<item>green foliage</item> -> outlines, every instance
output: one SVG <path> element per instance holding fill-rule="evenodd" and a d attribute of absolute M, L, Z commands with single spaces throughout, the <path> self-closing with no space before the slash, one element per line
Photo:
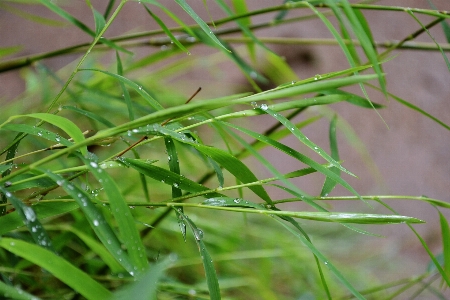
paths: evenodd
<path fill-rule="evenodd" d="M 4 57 L 20 51 L 22 45 L 0 48 L 0 73 L 24 67 L 29 90 L 15 101 L 3 105 L 0 123 L 0 154 L 6 156 L 0 164 L 0 297 L 11 299 L 310 299 L 366 298 L 381 299 L 402 295 L 417 285 L 419 293 L 441 296 L 450 283 L 450 231 L 445 214 L 438 210 L 442 233 L 443 255 L 435 255 L 412 225 L 423 223 L 421 219 L 396 213 L 384 200 L 404 199 L 415 200 L 444 209 L 450 208 L 447 202 L 425 197 L 377 195 L 363 196 L 344 177 L 356 176 L 342 164 L 347 154 L 339 150 L 339 124 L 343 121 L 337 113 L 308 115 L 300 123 L 292 120 L 317 106 L 330 109 L 334 102 L 374 110 L 389 108 L 369 100 L 367 87 L 434 121 L 447 130 L 450 126 L 420 108 L 389 92 L 382 64 L 391 59 L 388 54 L 424 32 L 428 33 L 449 66 L 445 50 L 431 35 L 429 29 L 441 22 L 447 36 L 449 14 L 442 11 L 358 4 L 347 1 L 286 1 L 282 4 L 252 11 L 244 0 L 233 0 L 230 8 L 225 1 L 203 2 L 211 19 L 209 24 L 184 0 L 175 0 L 181 10 L 172 11 L 155 0 L 142 0 L 141 10 L 162 29 L 106 38 L 105 34 L 126 6 L 138 3 L 109 1 L 103 14 L 88 0 L 84 7 L 93 14 L 93 26 L 89 26 L 54 1 L 40 0 L 39 3 L 63 19 L 64 23 L 26 13 L 27 7 L 1 4 L 7 11 L 40 24 L 55 26 L 70 24 L 84 33 L 93 42 L 42 54 L 10 59 Z M 372 234 L 352 224 L 381 225 L 405 223 L 412 229 L 434 266 L 419 276 L 378 284 L 362 270 L 333 259 L 333 246 L 343 243 L 350 249 L 349 235 Z M 290 66 L 257 35 L 257 29 L 301 21 L 305 18 L 288 18 L 290 11 L 301 9 L 321 20 L 348 61 L 349 68 L 299 80 Z M 421 28 L 381 54 L 364 13 L 366 9 L 410 14 Z M 194 81 L 174 81 L 179 77 L 201 68 L 220 73 L 220 64 L 224 61 L 235 63 L 249 83 L 245 90 L 230 86 L 222 91 L 209 92 L 185 103 Z M 307 137 L 302 128 L 313 125 L 323 117 L 330 117 L 329 134 L 330 152 Z M 75 62 L 55 73 L 46 68 L 44 58 L 61 56 L 76 51 L 83 53 Z M 310 196 L 294 180 L 311 175 L 322 176 L 323 188 Z M 294 159 L 296 167 L 284 175 L 261 149 Z M 332 211 L 325 201 L 362 200 L 359 212 Z M 150 35 L 152 40 L 136 44 L 159 47 L 142 57 L 132 41 Z M 232 46 L 224 37 L 231 32 L 241 33 L 245 48 Z M 223 19 L 213 19 L 206 5 L 217 5 L 225 14 Z M 371 203 L 385 205 L 393 214 L 373 213 Z M 283 204 L 292 202 L 309 204 L 309 210 L 298 210 Z M 289 146 L 285 139 L 288 135 L 303 145 L 300 150 Z M 422 280 L 442 278 L 441 286 L 428 284 L 422 289 Z M 337 185 L 352 196 L 330 196 Z M 271 67 L 266 75 L 258 63 L 261 56 Z M 424 26 L 418 17 L 421 13 L 435 19 Z M 253 25 L 250 16 L 266 17 L 267 22 Z M 271 127 L 252 126 L 268 121 L 276 124 Z M 259 167 L 267 170 L 275 176 L 265 178 Z M 352 93 L 344 88 L 354 86 L 361 92 Z M 208 47 L 213 54 L 196 55 Z M 172 28 L 167 16 L 181 26 Z M 250 163 L 247 157 L 254 157 L 258 163 Z M 186 13 L 194 23 L 185 22 Z"/>

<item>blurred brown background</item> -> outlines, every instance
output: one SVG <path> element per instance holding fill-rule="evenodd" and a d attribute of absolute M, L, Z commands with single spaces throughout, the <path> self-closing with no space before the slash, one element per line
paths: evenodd
<path fill-rule="evenodd" d="M 331 106 L 351 125 L 365 146 L 378 169 L 370 169 L 358 152 L 345 141 L 342 131 L 339 134 L 341 159 L 345 160 L 344 166 L 359 176 L 359 180 L 345 177 L 361 195 L 380 194 L 425 196 L 449 201 L 450 176 L 450 145 L 449 132 L 434 122 L 392 100 L 388 101 L 370 90 L 372 101 L 387 105 L 386 109 L 379 110 L 389 129 L 373 110 L 366 110 L 345 104 Z M 398 56 L 384 65 L 389 91 L 423 109 L 450 125 L 449 103 L 450 89 L 449 71 L 439 51 L 421 51 L 405 50 L 395 52 Z M 90 41 L 89 37 L 78 29 L 69 25 L 62 28 L 45 26 L 22 19 L 0 5 L 0 47 L 23 45 L 22 55 L 35 54 Z M 348 64 L 338 47 L 332 46 L 292 46 L 270 45 L 276 52 L 285 57 L 300 78 L 347 68 Z M 386 226 L 373 228 L 373 232 L 384 234 L 389 238 L 381 239 L 367 238 L 367 242 L 388 257 L 400 254 L 403 274 L 424 271 L 428 258 L 418 241 L 406 226 Z M 419 25 L 406 12 L 388 12 L 364 11 L 377 41 L 399 40 L 419 29 Z M 426 220 L 428 224 L 415 226 L 437 254 L 440 250 L 438 215 L 433 207 L 415 201 L 388 202 L 402 214 Z M 141 30 L 149 30 L 158 28 L 138 2 L 129 2 L 107 33 L 106 38 Z M 217 93 L 217 86 L 224 85 L 221 95 L 226 94 L 226 87 L 235 85 L 250 88 L 246 85 L 244 77 L 235 66 L 230 64 L 223 67 L 221 75 L 212 76 L 206 71 L 189 74 L 191 84 L 194 77 L 203 88 L 203 98 Z M 322 37 L 331 38 L 330 34 L 320 21 L 314 20 L 257 31 L 258 36 L 317 38 Z M 0 74 L 0 102 L 11 101 L 25 89 L 19 70 Z M 87 24 L 93 28 L 92 14 L 83 0 L 71 1 L 55 1 Z M 304 133 L 313 141 L 328 149 L 328 121 L 325 117 L 319 123 L 305 129 Z M 321 176 L 312 176 L 298 181 L 299 187 L 312 194 L 319 194 L 323 180 Z M 44 64 L 54 71 L 79 58 L 78 53 L 45 60 Z M 379 1 L 378 4 L 430 8 L 426 0 Z M 8 4 L 17 8 L 24 8 L 31 13 L 58 20 L 57 16 L 42 6 L 21 6 Z M 281 171 L 290 171 L 292 160 L 278 160 L 273 152 L 265 150 L 264 155 L 270 158 Z M 187 1 L 205 21 L 209 18 L 202 1 Z M 248 8 L 253 9 L 279 4 L 283 1 L 251 0 Z M 190 24 L 192 20 L 172 1 L 161 1 Z M 360 203 L 351 202 L 334 206 L 334 209 L 354 211 L 362 207 Z M 210 0 L 208 4 L 212 17 L 223 17 L 224 13 Z M 430 31 L 438 42 L 445 43 L 445 38 L 439 25 Z M 434 4 L 440 9 L 450 10 L 450 3 L 446 0 L 435 0 Z M 92 1 L 97 10 L 103 13 L 107 1 Z M 310 13 L 303 9 L 289 12 L 289 16 Z M 422 34 L 416 41 L 433 42 L 426 34 Z M 347 195 L 348 191 L 338 188 L 332 195 Z M 251 19 L 256 23 L 267 20 L 267 15 Z M 193 57 L 205 51 L 200 48 L 192 48 Z M 287 143 L 298 148 L 300 143 L 290 138 Z M 425 25 L 433 19 L 422 16 L 418 16 Z M 140 56 L 156 50 L 139 49 Z M 321 113 L 320 108 L 313 108 L 310 114 Z M 374 212 L 387 212 L 374 205 Z M 189 87 L 183 87 L 189 95 Z M 393 278 L 398 275 L 394 271 Z"/>

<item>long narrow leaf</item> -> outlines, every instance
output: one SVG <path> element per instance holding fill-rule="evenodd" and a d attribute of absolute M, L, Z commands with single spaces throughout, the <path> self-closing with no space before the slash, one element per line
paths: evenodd
<path fill-rule="evenodd" d="M 193 9 L 189 6 L 185 0 L 175 0 L 176 4 L 177 3 L 189 14 L 205 33 L 208 37 L 221 47 L 227 51 L 229 51 L 217 38 L 206 23 L 197 15 Z"/>
<path fill-rule="evenodd" d="M 75 267 L 62 257 L 36 245 L 28 243 L 24 241 L 10 238 L 2 238 L 0 241 L 0 246 L 14 254 L 23 258 L 41 267 L 72 288 L 88 299 L 97 300 L 110 299 L 111 293 L 105 288 L 87 274 Z"/>
<path fill-rule="evenodd" d="M 90 195 L 85 191 L 74 184 L 68 181 L 61 176 L 46 170 L 42 171 L 65 190 L 77 203 L 85 215 L 87 220 L 98 237 L 103 244 L 115 258 L 131 275 L 135 274 L 136 270 L 134 265 L 125 251 L 121 248 L 121 244 L 114 232 L 106 220 L 101 212 L 92 201 Z"/>
<path fill-rule="evenodd" d="M 131 210 L 122 196 L 120 191 L 117 185 L 108 173 L 103 170 L 94 160 L 85 162 L 91 172 L 102 185 L 108 197 L 112 213 L 118 225 L 121 238 L 127 250 L 130 260 L 134 267 L 133 273 L 130 272 L 131 275 L 139 275 L 144 271 L 148 264 L 146 256 L 145 248 L 139 235 Z"/>
<path fill-rule="evenodd" d="M 50 238 L 39 220 L 33 208 L 24 204 L 23 202 L 5 188 L 0 185 L 0 192 L 4 194 L 9 201 L 13 206 L 22 220 L 23 224 L 27 226 L 32 237 L 36 244 L 53 252 L 53 247 Z"/>
<path fill-rule="evenodd" d="M 330 123 L 329 132 L 329 139 L 330 143 L 331 157 L 336 161 L 340 161 L 337 143 L 336 131 L 337 115 L 335 115 L 331 121 Z M 327 176 L 321 191 L 321 197 L 326 197 L 334 188 L 337 182 L 328 177 Z M 337 176 L 340 176 L 340 170 L 334 167 L 333 166 L 330 170 L 330 171 L 336 173 Z"/>

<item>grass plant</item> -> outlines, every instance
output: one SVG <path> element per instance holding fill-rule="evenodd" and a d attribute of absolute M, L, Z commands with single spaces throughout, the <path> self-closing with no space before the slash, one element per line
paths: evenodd
<path fill-rule="evenodd" d="M 407 113 L 419 113 L 447 130 L 450 126 L 414 104 L 391 93 L 383 69 L 384 64 L 395 58 L 394 51 L 409 49 L 439 51 L 450 71 L 450 66 L 445 52 L 450 49 L 449 43 L 438 43 L 429 30 L 439 24 L 450 38 L 449 12 L 440 10 L 377 5 L 375 1 L 285 1 L 250 11 L 245 0 L 203 2 L 208 15 L 212 5 L 223 10 L 222 17 L 205 19 L 184 0 L 174 0 L 181 10 L 169 10 L 165 1 L 143 0 L 138 2 L 109 0 L 106 6 L 89 1 L 63 4 L 48 0 L 33 1 L 2 1 L 0 8 L 43 26 L 69 26 L 84 33 L 89 42 L 43 53 L 8 58 L 10 54 L 20 53 L 20 46 L 0 48 L 0 73 L 21 69 L 28 89 L 16 99 L 2 104 L 0 120 L 0 195 L 0 294 L 5 299 L 379 299 L 430 297 L 443 300 L 450 281 L 450 230 L 444 212 L 450 205 L 444 200 L 412 195 L 362 195 L 347 181 L 356 175 L 345 167 L 346 154 L 339 151 L 337 131 L 346 130 L 345 122 L 329 105 L 336 103 L 372 110 L 376 118 L 379 109 L 389 109 L 389 105 L 372 102 L 369 95 L 380 94 L 403 105 Z M 354 240 L 361 236 L 375 240 L 383 238 L 371 233 L 367 225 L 408 226 L 429 256 L 430 267 L 422 273 L 384 282 L 370 264 L 376 254 L 352 252 Z M 271 48 L 270 44 L 301 45 L 337 45 L 348 63 L 348 68 L 300 79 L 288 63 Z M 424 221 L 395 211 L 389 204 L 397 200 L 425 203 L 436 208 L 442 231 L 441 252 L 435 253 L 415 229 Z M 408 14 L 418 26 L 400 41 L 374 41 L 371 27 L 363 14 L 368 10 Z M 206 68 L 213 74 L 225 62 L 232 62 L 249 82 L 244 91 L 231 87 L 214 93 L 201 91 L 189 77 L 190 72 Z M 329 31 L 333 39 L 278 38 L 258 35 L 259 29 L 299 23 L 315 18 L 320 20 Z M 108 31 L 127 5 L 139 5 L 158 28 L 110 37 Z M 329 150 L 322 147 L 305 135 L 302 129 L 329 115 Z M 312 195 L 291 180 L 315 175 L 323 176 L 323 188 Z M 47 68 L 45 59 L 64 56 L 77 53 L 75 61 L 57 71 Z M 90 24 L 83 23 L 67 8 L 83 5 L 93 15 Z M 269 152 L 297 162 L 289 172 L 280 171 Z M 360 201 L 357 212 L 335 211 L 329 203 Z M 34 5 L 44 6 L 57 16 L 57 20 L 32 13 Z M 257 65 L 260 59 L 271 61 L 271 72 L 265 75 Z M 332 252 L 335 247 L 350 250 L 347 258 L 340 258 Z M 297 140 L 305 151 L 301 151 L 285 142 L 288 136 Z M 310 107 L 324 107 L 323 115 L 306 115 Z M 421 34 L 429 34 L 431 43 L 413 41 Z M 347 194 L 332 196 L 336 185 L 343 187 Z M 253 126 L 262 120 L 272 120 L 273 126 Z M 255 16 L 266 18 L 263 23 L 252 23 Z M 373 212 L 375 207 L 386 207 L 385 213 Z M 356 93 L 347 91 L 353 86 L 358 88 Z M 142 55 L 141 47 L 151 50 Z M 301 16 L 290 16 L 300 10 Z"/>

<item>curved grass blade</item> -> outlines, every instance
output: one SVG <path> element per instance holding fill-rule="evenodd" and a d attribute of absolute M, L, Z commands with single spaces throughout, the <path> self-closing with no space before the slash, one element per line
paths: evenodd
<path fill-rule="evenodd" d="M 119 83 L 123 92 L 123 96 L 127 107 L 130 121 L 135 119 L 131 99 L 128 91 L 125 86 L 125 84 L 121 81 L 119 81 Z M 116 50 L 117 70 L 117 74 L 121 76 L 123 76 L 123 68 L 119 53 Z"/>
<path fill-rule="evenodd" d="M 426 27 L 414 14 L 410 9 L 406 9 L 407 13 L 411 15 L 418 24 L 423 28 L 430 38 L 431 38 L 438 48 L 442 55 L 449 71 L 450 71 L 450 63 L 447 57 L 439 43 L 434 38 Z"/>
<path fill-rule="evenodd" d="M 337 168 L 346 173 L 352 176 L 356 176 L 352 173 L 343 167 L 335 160 L 330 156 L 322 149 L 314 143 L 307 138 L 292 122 L 280 114 L 273 111 L 266 105 L 262 105 L 259 109 L 264 111 L 273 117 L 281 123 L 287 128 L 291 131 L 291 133 L 295 136 L 304 144 L 318 154 L 328 162 Z"/>
<path fill-rule="evenodd" d="M 427 253 L 440 274 L 448 286 L 450 286 L 450 278 L 444 270 L 439 262 L 424 240 L 420 235 L 414 228 L 411 224 L 406 224 L 413 232 L 419 240 L 422 245 L 424 249 Z M 398 213 L 391 207 L 380 199 L 378 198 L 379 199 L 374 199 L 389 210 L 398 215 Z"/>
<path fill-rule="evenodd" d="M 445 216 L 438 210 L 440 220 L 442 239 L 443 248 L 444 266 L 444 270 L 448 278 L 449 277 L 450 279 L 450 228 L 447 220 Z"/>
<path fill-rule="evenodd" d="M 173 209 L 178 210 L 178 214 L 182 217 L 184 222 L 188 225 L 191 230 L 193 234 L 201 256 L 202 261 L 205 271 L 208 288 L 210 295 L 210 299 L 215 300 L 221 300 L 220 289 L 219 284 L 215 268 L 211 257 L 209 253 L 206 249 L 206 247 L 203 241 L 203 231 L 197 227 L 191 219 L 187 216 L 178 208 Z"/>
<path fill-rule="evenodd" d="M 209 27 L 195 12 L 187 3 L 185 0 L 175 0 L 175 2 L 179 4 L 192 18 L 196 22 L 209 38 L 222 48 L 228 52 L 230 52 L 217 38 L 213 33 Z"/>
<path fill-rule="evenodd" d="M 29 261 L 39 266 L 47 271 L 76 291 L 88 299 L 96 300 L 105 299 L 110 299 L 112 294 L 105 288 L 85 273 L 71 264 L 63 258 L 45 249 L 33 244 L 20 240 L 9 238 L 2 238 L 0 241 L 0 247 L 2 247 L 8 251 Z"/>
<path fill-rule="evenodd" d="M 44 173 L 64 189 L 77 203 L 85 215 L 92 228 L 102 243 L 120 264 L 132 275 L 136 273 L 135 266 L 131 261 L 128 255 L 122 250 L 120 242 L 101 212 L 92 201 L 90 195 L 85 191 L 66 180 L 61 176 L 45 170 Z"/>
<path fill-rule="evenodd" d="M 32 237 L 36 244 L 51 251 L 54 251 L 50 238 L 47 233 L 43 227 L 36 214 L 32 207 L 26 205 L 19 199 L 10 192 L 4 187 L 0 186 L 0 192 L 4 194 L 6 198 L 13 206 L 17 212 L 20 217 L 22 221 L 27 227 Z"/>
<path fill-rule="evenodd" d="M 95 32 L 92 31 L 89 27 L 55 4 L 49 0 L 39 0 L 39 2 L 58 15 L 91 36 L 95 38 L 97 36 Z M 101 41 L 103 43 L 114 49 L 124 52 L 131 55 L 133 53 L 127 50 L 104 38 L 102 38 Z"/>
<path fill-rule="evenodd" d="M 138 300 L 157 299 L 158 281 L 162 278 L 164 274 L 164 270 L 168 268 L 173 262 L 173 260 L 170 256 L 163 260 L 152 265 L 144 272 L 142 276 L 139 280 L 128 285 L 115 292 L 111 300 L 126 300 L 131 299 Z"/>
<path fill-rule="evenodd" d="M 17 115 L 9 117 L 7 121 L 0 125 L 0 129 L 1 128 L 8 123 L 13 120 L 22 117 L 30 117 L 40 119 L 46 122 L 58 127 L 64 131 L 77 143 L 84 142 L 85 138 L 83 134 L 79 128 L 71 121 L 65 118 L 55 115 L 47 113 L 32 113 L 34 114 L 21 115 Z M 86 146 L 82 146 L 80 150 L 83 155 L 87 155 L 87 150 Z"/>
<path fill-rule="evenodd" d="M 90 111 L 84 110 L 74 106 L 63 106 L 60 108 L 65 109 L 67 109 L 78 113 L 85 116 L 102 124 L 103 124 L 109 128 L 115 127 L 115 125 L 111 122 L 103 117 Z"/>
<path fill-rule="evenodd" d="M 54 226 L 47 226 L 47 230 L 51 230 L 54 229 L 59 231 L 60 230 L 73 233 L 75 235 L 86 244 L 87 247 L 93 252 L 98 255 L 98 257 L 111 269 L 111 273 L 115 274 L 122 273 L 124 269 L 115 259 L 108 251 L 104 246 L 91 236 L 79 230 L 72 226 L 62 225 L 58 225 Z"/>
<path fill-rule="evenodd" d="M 182 134 L 170 130 L 155 124 L 154 129 L 159 132 L 175 139 L 182 143 L 188 144 L 203 154 L 209 157 L 221 165 L 237 178 L 240 182 L 246 183 L 253 182 L 258 180 L 251 170 L 237 158 L 223 150 L 196 143 L 191 139 Z M 249 188 L 262 199 L 268 203 L 273 202 L 262 186 L 250 186 Z"/>
<path fill-rule="evenodd" d="M 329 139 L 330 143 L 331 157 L 336 161 L 340 161 L 339 154 L 337 143 L 336 131 L 337 115 L 335 115 L 331 121 L 330 123 L 329 132 Z M 320 194 L 321 197 L 326 197 L 333 190 L 337 183 L 337 182 L 333 180 L 329 177 L 326 177 L 323 187 Z M 338 176 L 340 177 L 340 170 L 334 167 L 333 167 L 329 170 L 334 173 Z"/>
<path fill-rule="evenodd" d="M 6 130 L 16 131 L 17 132 L 26 133 L 30 135 L 37 136 L 59 144 L 61 144 L 68 147 L 69 146 L 73 145 L 73 143 L 67 139 L 62 137 L 59 135 L 52 132 L 48 130 L 37 127 L 24 124 L 7 124 L 2 127 L 2 128 Z"/>
<path fill-rule="evenodd" d="M 38 219 L 40 220 L 65 214 L 78 208 L 79 206 L 74 202 L 55 202 L 49 203 L 41 202 L 32 206 Z M 17 210 L 1 217 L 0 218 L 0 237 L 7 233 L 11 231 L 19 228 L 25 225 L 22 219 Z"/>
<path fill-rule="evenodd" d="M 97 69 L 80 69 L 80 71 L 91 71 L 100 72 L 112 77 L 120 81 L 121 82 L 130 86 L 146 100 L 148 104 L 156 110 L 162 110 L 163 108 L 160 103 L 156 101 L 143 87 L 139 85 L 127 78 L 110 72 Z"/>
<path fill-rule="evenodd" d="M 13 142 L 7 146 L 7 147 L 0 155 L 6 152 L 6 156 L 5 161 L 7 161 L 6 166 L 9 166 L 1 173 L 1 177 L 6 177 L 10 175 L 13 164 L 13 160 L 17 152 L 18 147 L 20 143 L 22 135 L 22 133 L 19 133 L 15 138 Z M 4 193 L 0 193 L 0 204 L 5 204 L 8 202 Z M 1 216 L 5 215 L 6 211 L 6 206 L 0 206 L 0 216 Z M 7 181 L 5 181 L 6 185 Z"/>
<path fill-rule="evenodd" d="M 108 173 L 104 171 L 95 161 L 91 160 L 90 161 L 84 160 L 85 163 L 90 171 L 101 184 L 108 197 L 111 211 L 117 223 L 119 230 L 121 239 L 127 250 L 130 260 L 134 267 L 133 273 L 129 272 L 133 276 L 138 275 L 142 273 L 148 265 L 145 248 L 140 237 L 131 211 L 120 191 L 117 185 Z"/>
<path fill-rule="evenodd" d="M 300 240 L 316 257 L 324 263 L 327 267 L 342 283 L 357 299 L 364 300 L 365 298 L 356 290 L 330 261 L 310 242 L 306 238 L 283 222 L 283 221 L 273 218 L 273 219 L 279 223 Z"/>
<path fill-rule="evenodd" d="M 95 36 L 98 36 L 105 26 L 106 24 L 105 17 L 104 19 L 103 15 L 94 8 L 91 3 L 90 0 L 86 0 L 86 1 L 88 5 L 91 9 L 94 17 L 95 27 Z"/>
<path fill-rule="evenodd" d="M 190 55 L 190 53 L 179 41 L 171 32 L 161 19 L 153 13 L 151 11 L 145 4 L 144 7 L 146 10 L 150 15 L 158 24 L 169 37 L 174 44 L 178 46 L 181 50 L 185 52 L 189 55 Z"/>
<path fill-rule="evenodd" d="M 0 281 L 0 293 L 3 297 L 1 298 L 5 299 L 24 300 L 39 300 L 42 298 L 39 298 L 20 289 L 20 287 L 16 286 L 8 285 L 2 281 Z"/>
<path fill-rule="evenodd" d="M 388 93 L 388 96 L 407 107 L 418 112 L 428 118 L 429 118 L 448 130 L 450 130 L 450 125 L 447 124 L 430 114 L 420 108 L 409 102 L 391 93 Z M 367 85 L 377 90 L 379 90 L 379 88 L 370 84 Z"/>
<path fill-rule="evenodd" d="M 157 166 L 139 160 L 121 157 L 119 161 L 145 175 L 156 180 L 169 185 L 173 187 L 175 185 L 180 189 L 189 192 L 193 193 L 205 191 L 210 189 L 189 179 L 173 172 Z M 210 197 L 221 196 L 217 193 L 209 193 L 204 196 L 206 197 Z"/>
<path fill-rule="evenodd" d="M 366 98 L 361 97 L 355 94 L 347 92 L 337 89 L 331 89 L 333 90 L 322 91 L 321 94 L 328 95 L 344 95 L 347 97 L 343 100 L 345 101 L 352 104 L 360 107 L 373 109 L 374 108 L 378 109 L 383 108 L 386 106 L 373 102 L 369 103 Z"/>

